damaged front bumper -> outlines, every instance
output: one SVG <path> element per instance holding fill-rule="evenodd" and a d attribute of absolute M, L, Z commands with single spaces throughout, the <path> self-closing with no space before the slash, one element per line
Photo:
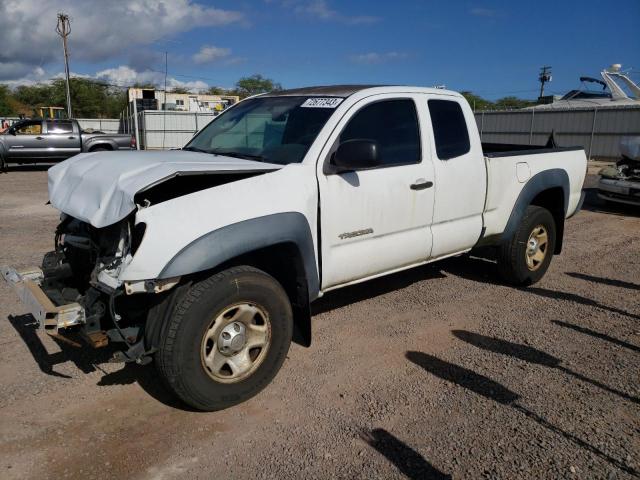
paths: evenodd
<path fill-rule="evenodd" d="M 598 183 L 598 196 L 602 199 L 610 201 L 632 205 L 640 206 L 640 182 L 636 182 L 623 179 L 614 179 L 601 177 Z"/>
<path fill-rule="evenodd" d="M 84 324 L 86 320 L 85 309 L 79 304 L 75 302 L 64 305 L 55 306 L 40 286 L 44 278 L 44 272 L 38 268 L 34 268 L 19 272 L 9 266 L 1 266 L 0 270 L 3 278 L 16 293 L 22 302 L 37 321 L 40 328 L 53 335 L 57 334 L 59 329 L 63 329 L 78 325 Z"/>

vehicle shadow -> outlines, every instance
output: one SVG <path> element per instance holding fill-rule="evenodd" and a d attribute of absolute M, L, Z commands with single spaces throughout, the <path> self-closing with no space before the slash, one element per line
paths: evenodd
<path fill-rule="evenodd" d="M 78 335 L 53 336 L 51 337 L 61 350 L 54 353 L 49 353 L 38 334 L 38 323 L 31 314 L 17 316 L 8 316 L 9 321 L 29 350 L 39 368 L 43 373 L 60 378 L 69 379 L 73 377 L 53 370 L 56 365 L 72 362 L 78 370 L 85 374 L 92 373 L 98 371 L 105 372 L 99 365 L 109 363 L 114 353 L 123 348 L 114 343 L 101 348 L 95 349 L 88 347 Z M 152 365 L 143 366 L 131 363 L 126 363 L 119 370 L 104 374 L 97 384 L 98 386 L 127 385 L 136 383 L 153 398 L 166 405 L 181 410 L 193 411 L 190 407 L 183 403 L 166 388 L 159 377 L 155 372 Z"/>
<path fill-rule="evenodd" d="M 574 272 L 565 272 L 568 276 L 579 279 L 596 283 L 601 283 L 607 285 L 634 290 L 640 290 L 640 284 L 633 283 L 615 279 L 611 279 L 604 277 L 596 276 Z"/>
<path fill-rule="evenodd" d="M 628 349 L 636 352 L 640 352 L 640 347 L 626 342 L 602 333 L 592 330 L 588 328 L 557 320 L 552 320 L 551 323 L 561 327 L 568 328 L 583 334 L 591 336 L 614 344 Z"/>
<path fill-rule="evenodd" d="M 458 257 L 454 257 L 440 261 L 436 264 L 441 271 L 457 277 L 477 282 L 499 286 L 507 286 L 502 280 L 499 274 L 496 260 L 492 258 L 491 253 L 486 251 L 474 253 L 470 255 Z"/>
<path fill-rule="evenodd" d="M 585 210 L 597 213 L 602 213 L 620 216 L 635 217 L 640 217 L 640 208 L 620 203 L 611 202 L 607 202 L 597 196 L 597 188 L 584 188 L 585 198 L 582 209 Z"/>
<path fill-rule="evenodd" d="M 144 365 L 140 365 L 133 363 L 126 363 L 121 369 L 104 375 L 97 384 L 99 386 L 124 385 L 137 383 L 146 393 L 161 403 L 167 406 L 184 411 L 197 412 L 198 410 L 194 409 L 182 401 L 171 392 L 165 385 L 152 364 Z"/>
<path fill-rule="evenodd" d="M 472 281 L 501 286 L 505 286 L 500 278 L 495 260 L 491 256 L 489 251 L 462 257 L 454 257 L 434 264 L 443 272 Z M 601 309 L 615 313 L 635 319 L 640 319 L 640 315 L 602 304 L 595 300 L 572 293 L 553 290 L 533 286 L 521 287 L 520 291 L 558 300 L 563 300 Z M 567 273 L 567 275 L 577 278 L 632 289 L 640 289 L 640 286 L 632 283 L 576 273 Z"/>
<path fill-rule="evenodd" d="M 636 314 L 614 307 L 609 306 L 602 304 L 595 300 L 571 293 L 558 291 L 537 287 L 528 287 L 521 289 L 521 291 L 531 293 L 542 297 L 573 302 L 588 306 L 597 308 L 634 319 L 640 319 L 640 315 Z"/>
<path fill-rule="evenodd" d="M 633 467 L 611 456 L 573 434 L 562 429 L 552 424 L 543 417 L 530 410 L 526 407 L 517 403 L 521 396 L 497 382 L 473 371 L 422 352 L 416 351 L 408 351 L 405 355 L 407 359 L 427 372 L 439 378 L 462 387 L 487 399 L 513 409 L 555 434 L 561 436 L 578 447 L 584 449 L 597 456 L 623 471 L 633 475 L 639 474 Z"/>
<path fill-rule="evenodd" d="M 640 399 L 599 382 L 561 365 L 562 360 L 541 350 L 528 346 L 510 342 L 505 340 L 487 336 L 464 330 L 452 330 L 452 334 L 457 338 L 469 344 L 486 351 L 505 355 L 533 364 L 535 364 L 561 371 L 566 374 L 634 403 L 640 404 Z"/>
<path fill-rule="evenodd" d="M 312 311 L 312 315 L 316 315 L 344 307 L 344 306 L 383 295 L 387 293 L 407 287 L 418 282 L 430 279 L 445 278 L 436 265 L 429 264 L 353 285 L 328 292 L 322 297 L 312 303 L 311 307 Z"/>
<path fill-rule="evenodd" d="M 361 431 L 360 438 L 377 451 L 384 456 L 393 464 L 409 479 L 438 480 L 451 480 L 452 476 L 444 473 L 431 465 L 425 458 L 409 446 L 384 429 L 379 428 L 369 431 Z"/>
<path fill-rule="evenodd" d="M 108 362 L 115 350 L 108 346 L 101 349 L 84 349 L 83 340 L 78 337 L 70 336 L 52 336 L 53 341 L 59 346 L 60 351 L 53 353 L 49 353 L 38 335 L 38 323 L 31 314 L 16 316 L 10 315 L 8 319 L 10 323 L 24 342 L 42 372 L 48 375 L 64 378 L 71 378 L 70 376 L 55 371 L 54 366 L 71 361 L 83 374 L 95 372 L 100 364 Z"/>

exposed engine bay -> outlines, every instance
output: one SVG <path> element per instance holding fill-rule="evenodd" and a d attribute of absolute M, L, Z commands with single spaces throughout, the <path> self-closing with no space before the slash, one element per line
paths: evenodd
<path fill-rule="evenodd" d="M 635 160 L 624 157 L 617 162 L 615 166 L 603 168 L 599 173 L 602 177 L 606 178 L 631 181 L 636 182 L 640 182 L 640 160 Z"/>
<path fill-rule="evenodd" d="M 106 346 L 111 341 L 125 343 L 129 348 L 122 352 L 115 352 L 114 361 L 137 361 L 145 364 L 143 333 L 147 314 L 157 295 L 136 295 L 133 301 L 130 295 L 134 293 L 158 292 L 158 285 L 126 286 L 117 277 L 131 259 L 144 233 L 144 224 L 133 225 L 133 215 L 113 225 L 99 229 L 63 213 L 55 235 L 55 249 L 44 256 L 40 275 L 35 275 L 31 278 L 55 307 L 77 305 L 74 316 L 69 311 L 64 320 L 47 321 L 47 315 L 38 320 L 49 334 L 58 334 L 58 329 L 79 332 L 86 341 L 94 347 Z"/>
<path fill-rule="evenodd" d="M 640 137 L 631 137 L 623 140 L 619 146 L 623 157 L 613 166 L 603 168 L 599 173 L 601 177 L 598 184 L 598 196 L 604 200 L 631 205 L 640 206 Z"/>

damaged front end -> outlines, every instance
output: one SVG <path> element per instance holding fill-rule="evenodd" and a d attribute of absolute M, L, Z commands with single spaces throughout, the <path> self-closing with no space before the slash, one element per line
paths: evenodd
<path fill-rule="evenodd" d="M 598 196 L 604 200 L 633 205 L 640 206 L 640 160 L 624 157 L 613 166 L 604 168 L 599 172 L 600 178 L 598 184 Z"/>
<path fill-rule="evenodd" d="M 91 346 L 96 348 L 106 346 L 110 341 L 126 343 L 127 349 L 114 355 L 114 361 L 136 361 L 144 364 L 150 359 L 144 345 L 143 334 L 147 311 L 158 301 L 157 294 L 166 291 L 178 283 L 179 279 L 169 279 L 157 281 L 122 282 L 118 277 L 131 260 L 144 235 L 145 224 L 134 225 L 133 215 L 111 226 L 98 228 L 63 213 L 55 235 L 55 250 L 45 255 L 40 268 L 34 268 L 19 272 L 9 267 L 2 267 L 1 272 L 4 279 L 15 291 L 43 330 L 52 335 L 58 335 L 62 332 L 78 331 Z"/>

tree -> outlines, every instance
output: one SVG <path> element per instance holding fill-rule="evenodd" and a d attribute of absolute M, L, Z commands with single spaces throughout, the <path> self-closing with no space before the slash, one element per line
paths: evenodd
<path fill-rule="evenodd" d="M 229 91 L 221 87 L 214 86 L 210 86 L 206 93 L 210 95 L 226 95 L 230 94 Z"/>
<path fill-rule="evenodd" d="M 189 90 L 183 87 L 181 87 L 177 86 L 179 87 L 174 87 L 168 90 L 168 93 L 185 94 L 191 93 L 189 91 Z"/>
<path fill-rule="evenodd" d="M 11 97 L 11 93 L 7 85 L 0 85 L 0 116 L 7 116 L 15 114 L 10 102 Z"/>
<path fill-rule="evenodd" d="M 71 100 L 74 117 L 97 118 L 117 118 L 126 105 L 126 93 L 121 89 L 109 86 L 86 78 L 70 78 L 70 84 Z M 56 79 L 50 84 L 44 84 L 29 86 L 19 86 L 14 93 L 15 99 L 26 106 L 30 111 L 40 106 L 66 106 L 65 81 L 61 79 Z"/>
<path fill-rule="evenodd" d="M 256 74 L 249 77 L 243 77 L 236 82 L 236 94 L 243 98 L 261 93 L 282 90 L 282 86 L 274 81 L 259 74 Z"/>
<path fill-rule="evenodd" d="M 492 102 L 489 101 L 469 91 L 462 91 L 461 93 L 464 97 L 469 103 L 471 107 L 474 111 L 479 110 L 487 110 L 492 108 L 493 106 Z"/>
<path fill-rule="evenodd" d="M 532 100 L 521 99 L 513 96 L 508 96 L 497 100 L 495 103 L 495 108 L 500 109 L 519 109 L 531 106 L 536 105 L 536 102 Z"/>

